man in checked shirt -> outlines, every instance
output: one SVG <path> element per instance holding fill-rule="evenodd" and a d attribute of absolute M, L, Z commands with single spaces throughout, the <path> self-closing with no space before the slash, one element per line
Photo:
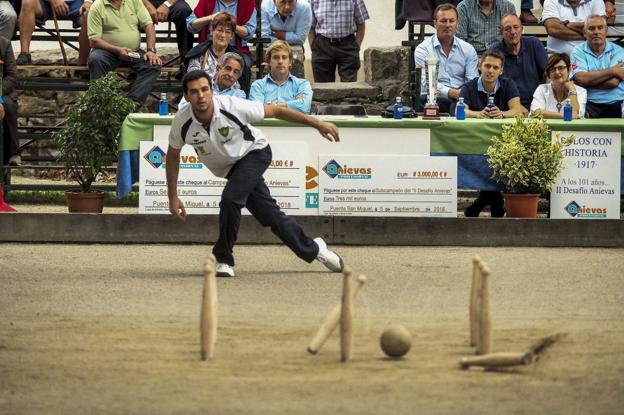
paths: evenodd
<path fill-rule="evenodd" d="M 309 0 L 312 11 L 312 23 L 308 38 L 312 53 L 312 67 L 315 82 L 335 82 L 335 73 L 337 65 L 341 82 L 355 82 L 360 64 L 359 50 L 365 34 L 365 20 L 370 19 L 363 0 Z"/>

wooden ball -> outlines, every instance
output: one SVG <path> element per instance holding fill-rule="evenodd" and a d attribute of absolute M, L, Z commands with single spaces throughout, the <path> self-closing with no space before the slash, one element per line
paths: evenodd
<path fill-rule="evenodd" d="M 388 327 L 382 334 L 380 338 L 380 344 L 381 348 L 386 355 L 392 358 L 398 358 L 403 356 L 410 350 L 411 344 L 411 336 L 408 330 L 401 325 L 393 325 L 395 326 Z"/>

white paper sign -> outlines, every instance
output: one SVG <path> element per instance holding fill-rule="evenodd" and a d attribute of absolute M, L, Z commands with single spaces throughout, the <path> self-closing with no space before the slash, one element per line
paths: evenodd
<path fill-rule="evenodd" d="M 357 155 L 320 155 L 319 160 L 319 215 L 375 216 L 412 216 L 457 217 L 457 157 L 402 156 L 392 155 L 361 156 Z"/>
<path fill-rule="evenodd" d="M 551 194 L 551 201 L 550 212 L 551 218 L 568 219 L 620 219 L 620 213 L 621 133 L 612 132 L 567 132 L 561 132 L 561 139 L 572 134 L 576 136 L 574 143 L 564 149 L 564 168 L 557 178 Z M 554 131 L 552 140 L 556 139 Z"/>
<path fill-rule="evenodd" d="M 264 178 L 272 196 L 283 211 L 290 215 L 303 215 L 305 204 L 305 163 L 308 149 L 304 142 L 281 142 L 271 145 L 273 161 L 265 173 Z M 221 195 L 227 179 L 214 176 L 201 162 L 191 146 L 186 145 L 182 148 L 178 184 L 178 195 L 184 204 L 187 214 L 218 214 Z M 167 144 L 141 141 L 140 149 L 139 213 L 158 214 L 169 214 L 165 169 L 166 160 L 165 153 Z M 250 214 L 247 210 L 243 208 L 243 214 Z"/>

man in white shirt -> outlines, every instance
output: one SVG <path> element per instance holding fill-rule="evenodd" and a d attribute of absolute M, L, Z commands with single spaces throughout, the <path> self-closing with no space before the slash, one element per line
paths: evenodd
<path fill-rule="evenodd" d="M 542 19 L 546 30 L 548 34 L 547 43 L 547 50 L 551 53 L 566 53 L 571 56 L 573 48 L 584 42 L 584 34 L 583 30 L 585 19 L 589 16 L 595 14 L 602 15 L 606 15 L 604 0 L 545 0 L 543 7 Z"/>
<path fill-rule="evenodd" d="M 246 207 L 263 226 L 268 227 L 299 257 L 308 262 L 318 260 L 333 272 L 342 272 L 344 265 L 342 258 L 328 248 L 322 238 L 310 239 L 293 219 L 284 214 L 271 196 L 262 176 L 271 163 L 272 154 L 267 138 L 262 131 L 250 124 L 266 118 L 276 118 L 295 123 L 305 124 L 315 128 L 329 141 L 339 141 L 338 129 L 334 125 L 283 107 L 248 101 L 229 96 L 214 96 L 209 75 L 202 71 L 191 71 L 186 74 L 182 81 L 185 98 L 190 104 L 178 112 L 174 118 L 169 138 L 166 169 L 170 212 L 182 221 L 186 219 L 184 205 L 177 195 L 177 186 L 180 158 L 180 151 L 184 144 L 192 145 L 198 156 L 214 175 L 228 179 L 221 198 L 219 220 L 219 237 L 212 251 L 217 261 L 217 277 L 234 277 L 234 264 L 233 249 L 239 227 L 242 207 Z"/>

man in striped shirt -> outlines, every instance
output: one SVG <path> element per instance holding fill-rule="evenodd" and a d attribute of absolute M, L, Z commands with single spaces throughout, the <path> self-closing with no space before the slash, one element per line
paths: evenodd
<path fill-rule="evenodd" d="M 493 43 L 501 40 L 500 22 L 503 16 L 510 13 L 516 13 L 514 4 L 507 0 L 463 0 L 457 7 L 459 25 L 457 29 L 456 36 L 472 45 L 480 57 Z"/>
<path fill-rule="evenodd" d="M 357 78 L 357 72 L 360 66 L 360 58 L 359 54 L 365 31 L 365 20 L 370 19 L 363 0 L 311 0 L 310 5 L 312 9 L 312 25 L 308 37 L 312 53 L 312 65 L 315 82 L 335 82 L 336 65 L 342 82 L 355 82 Z"/>

